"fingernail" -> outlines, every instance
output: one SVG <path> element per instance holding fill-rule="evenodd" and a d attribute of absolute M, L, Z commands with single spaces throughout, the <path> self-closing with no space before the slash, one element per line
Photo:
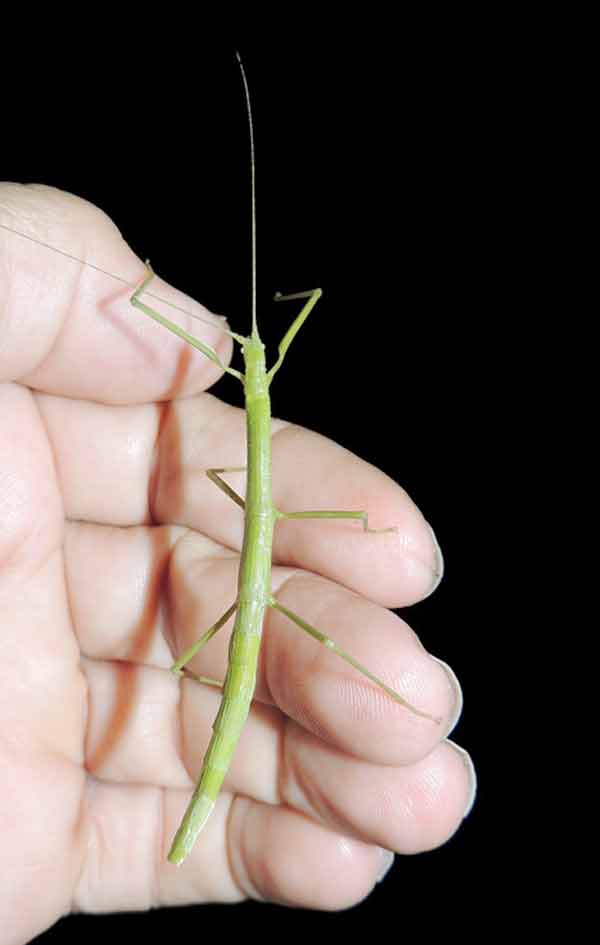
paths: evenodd
<path fill-rule="evenodd" d="M 439 664 L 444 670 L 448 678 L 449 683 L 454 695 L 454 707 L 450 717 L 450 722 L 447 735 L 453 731 L 460 717 L 463 707 L 463 694 L 460 684 L 456 675 L 449 665 L 442 660 L 430 654 L 429 654 L 433 660 Z"/>
<path fill-rule="evenodd" d="M 376 879 L 376 883 L 381 883 L 390 870 L 395 860 L 395 853 L 386 849 L 382 848 L 380 849 L 381 859 L 381 867 Z"/>
<path fill-rule="evenodd" d="M 433 583 L 429 592 L 430 595 L 437 589 L 442 579 L 444 571 L 444 561 L 440 546 L 435 533 L 431 526 L 427 521 L 427 525 L 430 531 L 434 547 L 435 556 L 434 559 L 433 572 L 434 576 Z"/>
<path fill-rule="evenodd" d="M 477 777 L 475 768 L 472 760 L 470 756 L 465 750 L 450 739 L 445 740 L 460 756 L 467 770 L 469 778 L 469 792 L 465 811 L 462 818 L 466 818 L 473 808 L 477 791 Z"/>

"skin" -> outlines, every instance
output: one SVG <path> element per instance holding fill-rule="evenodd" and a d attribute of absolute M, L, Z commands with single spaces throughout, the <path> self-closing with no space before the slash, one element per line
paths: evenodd
<path fill-rule="evenodd" d="M 410 605 L 428 595 L 439 581 L 441 566 L 431 530 L 406 493 L 379 471 L 322 436 L 273 420 L 274 502 L 281 509 L 367 507 L 373 527 L 396 524 L 400 535 L 370 536 L 348 522 L 281 522 L 275 532 L 272 587 L 280 602 L 328 634 L 408 699 L 445 722 L 438 726 L 411 715 L 275 612 L 267 612 L 254 705 L 211 819 L 182 867 L 169 865 L 165 857 L 192 790 L 221 693 L 168 672 L 173 660 L 227 609 L 235 595 L 243 521 L 240 509 L 205 479 L 206 467 L 244 465 L 244 413 L 204 392 L 219 377 L 219 368 L 129 306 L 129 291 L 101 275 L 0 230 L 0 598 L 2 621 L 0 672 L 0 852 L 2 945 L 28 940 L 71 911 L 146 910 L 149 906 L 258 899 L 319 909 L 347 908 L 369 893 L 393 852 L 410 853 L 437 847 L 453 835 L 472 800 L 474 785 L 469 758 L 446 738 L 460 714 L 461 694 L 452 672 L 424 650 L 408 625 L 385 608 Z M 106 216 L 85 202 L 49 188 L 0 185 L 0 220 L 79 254 L 136 283 L 145 271 Z M 230 623 L 192 662 L 194 672 L 223 679 Z M 216 324 L 186 323 L 180 321 L 228 360 L 232 345 Z M 158 280 L 157 293 L 210 318 L 203 308 Z M 226 477 L 243 494 L 243 473 Z"/>

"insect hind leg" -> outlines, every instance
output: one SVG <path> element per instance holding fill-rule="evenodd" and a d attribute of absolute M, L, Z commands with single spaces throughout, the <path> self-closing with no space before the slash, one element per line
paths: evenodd
<path fill-rule="evenodd" d="M 233 614 L 237 608 L 238 603 L 236 599 L 229 609 L 193 644 L 192 644 L 172 666 L 171 671 L 177 675 L 181 675 L 184 667 L 196 654 L 225 624 Z"/>
<path fill-rule="evenodd" d="M 389 697 L 415 715 L 433 722 L 439 725 L 443 719 L 431 715 L 416 708 L 380 679 L 340 647 L 328 636 L 309 624 L 296 614 L 285 607 L 272 596 L 269 600 L 269 606 L 281 613 L 314 639 L 321 643 L 383 690 Z"/>

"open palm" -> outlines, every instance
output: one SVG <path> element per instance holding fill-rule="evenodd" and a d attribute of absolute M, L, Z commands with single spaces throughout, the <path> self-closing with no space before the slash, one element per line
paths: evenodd
<path fill-rule="evenodd" d="M 318 908 L 345 907 L 366 895 L 390 858 L 387 851 L 411 852 L 439 845 L 455 831 L 473 794 L 470 762 L 446 737 L 460 710 L 460 692 L 448 669 L 428 655 L 406 624 L 384 608 L 411 604 L 430 593 L 442 568 L 431 531 L 408 496 L 382 473 L 320 436 L 276 420 L 273 427 L 274 499 L 279 508 L 368 508 L 373 526 L 397 524 L 398 535 L 366 535 L 350 522 L 284 522 L 276 527 L 272 585 L 282 603 L 322 629 L 419 708 L 446 719 L 441 726 L 416 718 L 273 611 L 267 615 L 255 703 L 214 813 L 189 858 L 177 869 L 165 857 L 201 763 L 220 696 L 218 689 L 174 677 L 169 666 L 231 603 L 235 595 L 243 522 L 242 511 L 206 479 L 207 467 L 244 466 L 244 413 L 203 392 L 220 376 L 218 367 L 131 308 L 126 287 L 0 229 L 0 771 L 0 925 L 3 945 L 27 941 L 70 910 L 113 911 L 179 903 L 257 898 Z M 108 219 L 90 204 L 49 188 L 1 185 L 0 220 L 137 282 L 144 270 Z M 229 624 L 194 660 L 193 670 L 221 680 L 225 671 Z M 228 361 L 231 345 L 217 318 L 189 327 Z M 157 293 L 208 318 L 208 312 L 163 284 Z M 237 492 L 244 492 L 244 474 L 227 477 Z"/>

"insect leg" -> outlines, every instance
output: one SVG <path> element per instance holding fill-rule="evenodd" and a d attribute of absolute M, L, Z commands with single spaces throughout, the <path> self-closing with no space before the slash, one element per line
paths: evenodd
<path fill-rule="evenodd" d="M 315 510 L 303 511 L 287 513 L 275 510 L 276 519 L 350 519 L 361 520 L 363 525 L 363 531 L 366 533 L 378 534 L 396 532 L 399 530 L 394 526 L 385 528 L 377 529 L 370 528 L 368 524 L 368 513 L 364 511 Z"/>
<path fill-rule="evenodd" d="M 239 371 L 228 367 L 224 364 L 213 349 L 152 308 L 141 302 L 140 296 L 154 277 L 154 273 L 150 266 L 149 261 L 146 261 L 147 274 L 130 298 L 131 305 L 137 308 L 150 317 L 188 343 L 199 350 L 220 367 L 224 371 L 242 380 L 243 376 Z"/>
<path fill-rule="evenodd" d="M 195 655 L 224 625 L 233 614 L 237 607 L 237 599 L 231 606 L 219 619 L 214 625 L 210 628 L 191 646 L 182 655 L 171 667 L 171 671 L 178 675 L 182 675 L 182 669 Z"/>
<path fill-rule="evenodd" d="M 308 634 L 344 660 L 386 692 L 394 701 L 406 708 L 412 713 L 418 716 L 440 724 L 442 718 L 436 717 L 417 709 L 400 696 L 397 692 L 383 682 L 380 678 L 376 676 L 335 643 L 332 639 L 306 622 L 302 618 L 286 608 L 272 596 L 269 601 L 269 606 L 283 614 Z"/>
<path fill-rule="evenodd" d="M 212 686 L 218 688 L 223 688 L 223 681 L 214 679 L 214 678 L 193 673 L 185 667 L 182 671 L 182 674 L 200 684 Z"/>
<path fill-rule="evenodd" d="M 218 474 L 223 473 L 245 471 L 247 467 L 212 468 L 207 470 L 207 475 L 210 480 L 245 511 L 245 502 Z"/>
<path fill-rule="evenodd" d="M 322 290 L 318 288 L 316 289 L 303 292 L 281 295 L 279 292 L 275 297 L 275 301 L 283 301 L 297 299 L 308 298 L 308 300 L 284 336 L 279 345 L 279 356 L 276 362 L 267 373 L 267 381 L 270 384 L 274 376 L 281 366 L 287 351 L 297 333 L 312 310 L 317 302 L 322 297 Z"/>

